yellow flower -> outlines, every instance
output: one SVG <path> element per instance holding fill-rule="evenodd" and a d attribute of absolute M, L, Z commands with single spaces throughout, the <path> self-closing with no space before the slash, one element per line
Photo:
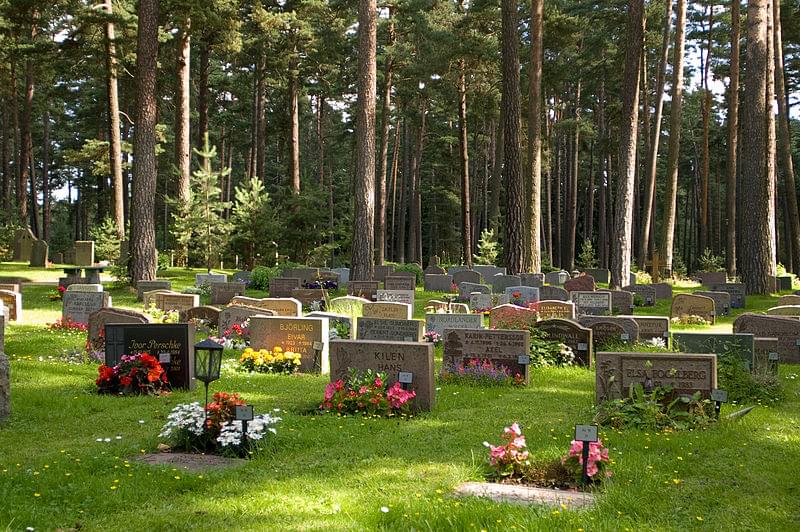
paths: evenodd
<path fill-rule="evenodd" d="M 281 353 L 283 351 L 281 347 L 280 346 L 276 346 L 273 348 L 273 352 L 276 353 Z"/>
<path fill-rule="evenodd" d="M 300 358 L 296 358 L 294 361 L 294 364 L 299 366 L 300 364 L 301 366 L 301 362 Z"/>

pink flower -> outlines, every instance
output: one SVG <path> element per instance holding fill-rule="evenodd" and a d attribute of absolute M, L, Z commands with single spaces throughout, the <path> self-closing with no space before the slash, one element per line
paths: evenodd
<path fill-rule="evenodd" d="M 380 377 L 376 377 L 374 382 L 375 386 L 380 388 L 381 387 L 383 386 L 383 383 Z"/>
<path fill-rule="evenodd" d="M 522 432 L 517 422 L 514 422 L 511 426 L 504 429 L 504 433 L 507 434 L 512 434 L 515 436 L 521 436 Z"/>
<path fill-rule="evenodd" d="M 328 383 L 325 388 L 325 391 L 324 398 L 326 402 L 331 400 L 334 394 L 336 389 L 333 383 Z"/>

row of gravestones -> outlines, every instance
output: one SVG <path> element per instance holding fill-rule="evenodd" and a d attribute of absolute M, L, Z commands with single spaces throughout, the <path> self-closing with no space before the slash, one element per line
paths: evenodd
<path fill-rule="evenodd" d="M 16 231 L 14 236 L 13 251 L 13 262 L 29 262 L 30 267 L 47 267 L 49 262 L 49 247 L 47 241 L 37 239 L 28 227 Z M 95 241 L 76 241 L 75 246 L 63 254 L 54 254 L 53 259 L 54 263 L 74 264 L 80 266 L 92 266 L 94 263 Z"/>

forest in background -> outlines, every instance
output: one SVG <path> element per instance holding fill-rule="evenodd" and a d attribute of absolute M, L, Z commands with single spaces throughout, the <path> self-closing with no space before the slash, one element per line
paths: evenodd
<path fill-rule="evenodd" d="M 264 2 L 168 0 L 95 4 L 72 0 L 48 2 L 0 0 L 0 159 L 3 236 L 9 241 L 15 226 L 26 225 L 55 252 L 69 248 L 74 240 L 122 238 L 128 226 L 137 235 L 152 229 L 156 248 L 195 264 L 208 264 L 208 245 L 227 264 L 273 264 L 276 259 L 318 265 L 351 264 L 365 230 L 374 242 L 374 260 L 425 263 L 435 254 L 445 263 L 470 263 L 481 246 L 497 241 L 500 261 L 513 272 L 596 265 L 621 272 L 625 246 L 640 269 L 657 249 L 666 267 L 680 274 L 717 260 L 733 275 L 738 264 L 759 264 L 757 279 L 740 270 L 750 291 L 760 291 L 776 260 L 795 273 L 800 269 L 800 223 L 792 157 L 798 153 L 798 123 L 790 120 L 800 84 L 800 2 L 591 1 L 514 2 L 411 0 L 386 3 L 317 0 Z M 375 88 L 371 107 L 360 100 L 361 39 L 366 22 L 375 24 Z M 374 214 L 365 224 L 365 196 L 373 193 L 363 177 L 373 165 Z M 761 96 L 760 109 L 773 107 L 759 136 L 752 133 Z M 132 164 L 137 141 L 154 155 Z M 202 239 L 198 228 L 214 219 L 215 238 Z M 133 279 L 155 276 L 154 265 L 132 270 Z M 150 101 L 140 96 L 146 87 L 153 88 Z M 625 223 L 631 238 L 618 238 Z M 748 82 L 764 90 L 745 90 Z"/>

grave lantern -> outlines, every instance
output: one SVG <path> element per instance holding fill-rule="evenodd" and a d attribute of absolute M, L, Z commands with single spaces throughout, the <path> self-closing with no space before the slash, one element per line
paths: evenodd
<path fill-rule="evenodd" d="M 205 388 L 205 405 L 208 406 L 208 391 L 210 382 L 216 381 L 220 378 L 221 364 L 223 350 L 223 346 L 213 341 L 206 339 L 194 346 L 195 355 L 195 378 L 200 381 L 204 382 Z"/>

